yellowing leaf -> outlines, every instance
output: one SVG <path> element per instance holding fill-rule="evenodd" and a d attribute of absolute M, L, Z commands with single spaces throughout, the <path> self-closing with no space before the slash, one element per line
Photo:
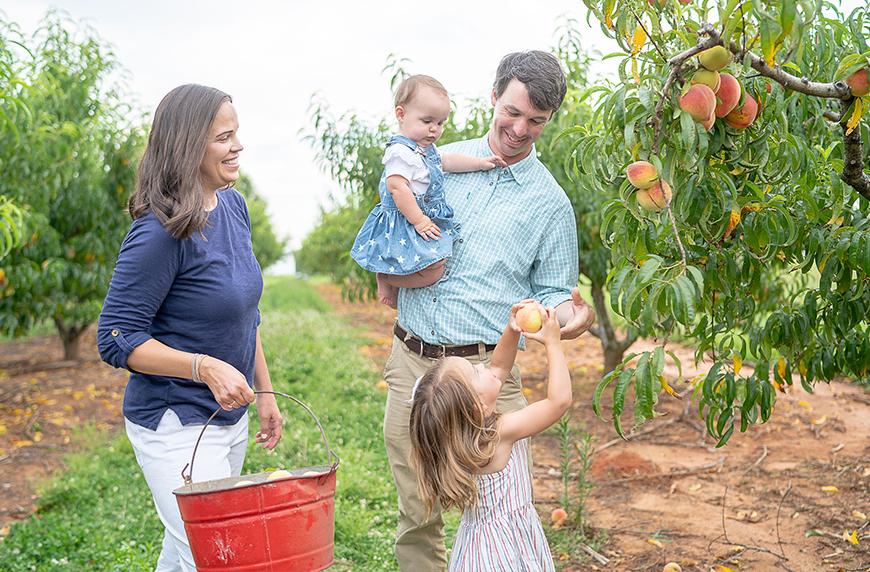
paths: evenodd
<path fill-rule="evenodd" d="M 632 55 L 631 57 L 631 61 L 632 75 L 635 83 L 640 84 L 640 78 L 638 69 L 638 65 L 636 56 Z"/>
<path fill-rule="evenodd" d="M 5 425 L 4 424 L 0 424 L 0 435 L 4 435 L 7 431 L 7 429 Z"/>
<path fill-rule="evenodd" d="M 673 397 L 679 397 L 675 391 L 669 384 L 664 376 L 660 375 L 659 377 L 662 387 L 666 393 Z"/>
<path fill-rule="evenodd" d="M 856 98 L 855 101 L 853 112 L 846 124 L 847 130 L 845 135 L 849 135 L 858 125 L 863 114 L 863 98 Z"/>
<path fill-rule="evenodd" d="M 530 397 L 533 393 L 531 389 L 527 387 L 524 387 L 522 390 L 523 395 L 526 397 Z"/>
<path fill-rule="evenodd" d="M 807 376 L 808 372 L 805 362 L 801 359 L 798 364 L 798 369 L 801 375 L 805 377 Z"/>
<path fill-rule="evenodd" d="M 785 379 L 786 373 L 786 362 L 784 358 L 780 357 L 777 363 L 777 370 L 779 374 L 780 378 Z"/>
<path fill-rule="evenodd" d="M 714 568 L 715 572 L 734 572 L 734 570 L 726 566 L 722 565 L 718 565 Z"/>
<path fill-rule="evenodd" d="M 604 0 L 603 11 L 605 25 L 610 29 L 613 29 L 612 15 L 615 4 L 615 0 Z"/>
<path fill-rule="evenodd" d="M 851 511 L 851 516 L 860 520 L 867 520 L 867 515 L 863 512 L 856 510 Z"/>
<path fill-rule="evenodd" d="M 742 368 L 742 357 L 738 354 L 735 353 L 733 356 L 733 368 L 735 376 L 739 375 Z"/>
<path fill-rule="evenodd" d="M 811 421 L 812 425 L 821 425 L 825 423 L 826 421 L 826 416 L 822 416 L 821 418 L 815 419 Z"/>
<path fill-rule="evenodd" d="M 859 543 L 857 536 L 857 530 L 853 530 L 850 535 L 847 530 L 843 532 L 842 538 L 850 543 L 854 545 L 858 545 Z"/>
<path fill-rule="evenodd" d="M 735 227 L 740 223 L 741 219 L 741 211 L 736 209 L 737 208 L 732 208 L 731 212 L 730 212 L 728 225 L 725 232 L 723 236 L 723 240 L 727 239 L 731 234 Z"/>
<path fill-rule="evenodd" d="M 632 52 L 632 56 L 636 55 L 640 52 L 647 40 L 647 35 L 646 31 L 642 25 L 638 24 L 636 27 L 631 40 Z"/>
<path fill-rule="evenodd" d="M 811 404 L 804 400 L 801 400 L 797 402 L 798 406 L 803 407 L 808 409 L 812 409 Z"/>
<path fill-rule="evenodd" d="M 782 384 L 779 383 L 776 379 L 772 379 L 771 382 L 773 386 L 776 390 L 780 392 L 785 393 Z"/>
<path fill-rule="evenodd" d="M 649 538 L 645 540 L 647 543 L 657 547 L 658 548 L 663 548 L 663 544 L 658 540 L 653 538 Z"/>
<path fill-rule="evenodd" d="M 839 489 L 835 486 L 822 486 L 821 489 L 822 492 L 831 493 L 837 493 Z"/>

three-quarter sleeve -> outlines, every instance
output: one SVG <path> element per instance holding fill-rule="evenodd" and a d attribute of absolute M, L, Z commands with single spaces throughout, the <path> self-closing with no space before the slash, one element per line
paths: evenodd
<path fill-rule="evenodd" d="M 127 362 L 128 356 L 134 349 L 151 338 L 149 331 L 152 321 L 173 283 L 179 268 L 181 254 L 178 240 L 169 235 L 152 214 L 134 221 L 122 245 L 99 320 L 97 334 L 97 344 L 102 360 L 115 367 L 129 369 Z"/>
<path fill-rule="evenodd" d="M 539 299 L 544 306 L 554 307 L 571 298 L 571 289 L 577 285 L 579 268 L 575 216 L 569 204 L 568 208 L 557 211 L 547 226 L 547 230 L 531 271 L 530 280 L 534 298 Z"/>

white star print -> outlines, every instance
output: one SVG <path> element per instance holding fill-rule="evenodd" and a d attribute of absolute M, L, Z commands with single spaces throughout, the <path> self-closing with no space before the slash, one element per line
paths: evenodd
<path fill-rule="evenodd" d="M 384 234 L 386 235 L 384 235 L 386 239 L 390 239 L 390 233 L 388 232 L 386 233 Z"/>
<path fill-rule="evenodd" d="M 390 266 L 389 271 L 390 273 L 394 273 L 395 272 L 395 268 L 394 266 Z"/>
<path fill-rule="evenodd" d="M 368 242 L 369 245 L 372 246 L 375 244 L 375 241 L 370 239 Z"/>
<path fill-rule="evenodd" d="M 405 246 L 407 243 L 406 239 L 403 238 L 399 240 L 400 245 Z"/>
<path fill-rule="evenodd" d="M 397 261 L 401 264 L 405 263 L 404 262 L 404 258 L 403 256 L 399 256 L 397 259 Z"/>
<path fill-rule="evenodd" d="M 414 257 L 414 261 L 415 263 L 420 261 L 421 259 L 422 258 L 418 255 L 415 255 Z"/>

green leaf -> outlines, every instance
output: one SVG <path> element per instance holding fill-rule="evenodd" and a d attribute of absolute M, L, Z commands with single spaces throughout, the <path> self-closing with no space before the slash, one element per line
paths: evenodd
<path fill-rule="evenodd" d="M 621 421 L 620 417 L 624 409 L 625 398 L 628 384 L 634 373 L 634 369 L 629 368 L 624 370 L 620 375 L 614 390 L 613 417 L 614 427 L 617 433 L 621 438 L 626 439 L 621 425 Z"/>
<path fill-rule="evenodd" d="M 598 418 L 603 420 L 600 408 L 600 400 L 602 395 L 606 388 L 618 374 L 621 369 L 617 368 L 605 375 L 598 383 L 594 391 L 592 402 L 592 407 L 593 411 Z"/>

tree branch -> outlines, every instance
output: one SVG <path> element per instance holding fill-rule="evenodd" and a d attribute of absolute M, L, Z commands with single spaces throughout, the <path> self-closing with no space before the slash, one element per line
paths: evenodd
<path fill-rule="evenodd" d="M 842 101 L 841 124 L 844 135 L 844 167 L 840 178 L 866 199 L 870 201 L 870 176 L 864 172 L 863 159 L 863 144 L 860 126 L 856 127 L 850 134 L 846 134 L 847 129 L 845 121 L 850 102 Z"/>

